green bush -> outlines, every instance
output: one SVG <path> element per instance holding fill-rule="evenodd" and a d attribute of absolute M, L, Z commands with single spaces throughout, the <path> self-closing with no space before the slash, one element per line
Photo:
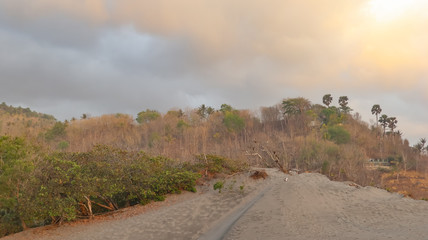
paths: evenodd
<path fill-rule="evenodd" d="M 196 180 L 201 176 L 192 170 L 179 165 L 173 160 L 162 157 L 151 157 L 142 152 L 130 152 L 106 146 L 96 146 L 90 152 L 76 153 L 53 153 L 49 154 L 33 153 L 34 159 L 27 156 L 30 152 L 23 139 L 14 139 L 7 137 L 0 137 L 0 158 L 3 162 L 0 166 L 0 232 L 2 236 L 22 230 L 26 226 L 38 226 L 49 222 L 56 223 L 75 219 L 79 216 L 89 216 L 131 205 L 139 204 L 145 204 L 151 201 L 162 201 L 168 193 L 179 193 L 184 190 L 195 192 Z"/>
<path fill-rule="evenodd" d="M 335 126 L 331 126 L 327 128 L 327 139 L 332 141 L 337 144 L 345 144 L 350 142 L 350 133 L 345 129 L 341 126 L 337 125 Z"/>
<path fill-rule="evenodd" d="M 213 189 L 215 190 L 219 190 L 219 193 L 221 193 L 221 191 L 224 185 L 224 182 L 222 181 L 218 181 L 213 185 Z"/>

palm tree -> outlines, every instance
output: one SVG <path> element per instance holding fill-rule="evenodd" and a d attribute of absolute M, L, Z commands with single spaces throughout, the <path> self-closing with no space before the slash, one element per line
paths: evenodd
<path fill-rule="evenodd" d="M 352 110 L 347 106 L 348 104 L 348 100 L 349 100 L 347 96 L 341 96 L 340 98 L 339 96 L 339 101 L 338 101 L 340 106 L 341 106 L 340 108 L 345 114 L 350 112 Z"/>
<path fill-rule="evenodd" d="M 331 94 L 327 94 L 323 96 L 323 102 L 329 109 L 329 106 L 331 103 L 333 99 L 331 96 Z"/>
<path fill-rule="evenodd" d="M 206 112 L 207 108 L 206 108 L 205 104 L 203 104 L 198 108 L 197 113 L 200 117 L 204 119 L 205 117 L 206 119 Z"/>
<path fill-rule="evenodd" d="M 378 127 L 378 120 L 379 122 L 378 116 L 382 111 L 382 109 L 381 109 L 379 104 L 374 104 L 371 110 L 371 111 L 373 115 L 376 115 L 376 127 Z"/>
<path fill-rule="evenodd" d="M 423 153 L 426 149 L 428 152 L 428 145 L 425 149 L 425 145 L 427 141 L 426 138 L 421 138 L 420 140 L 421 148 L 420 152 Z"/>
<path fill-rule="evenodd" d="M 399 122 L 396 120 L 396 117 L 389 117 L 387 120 L 388 126 L 391 130 L 392 134 L 394 134 L 394 129 L 396 128 L 396 124 Z"/>
<path fill-rule="evenodd" d="M 383 114 L 379 119 L 378 121 L 380 122 L 382 127 L 383 127 L 384 131 L 383 130 L 383 135 L 385 135 L 386 129 L 386 128 L 388 125 L 388 116 L 385 114 Z"/>

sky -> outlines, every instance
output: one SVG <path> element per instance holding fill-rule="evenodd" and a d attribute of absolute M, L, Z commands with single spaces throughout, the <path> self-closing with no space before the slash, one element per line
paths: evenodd
<path fill-rule="evenodd" d="M 249 109 L 255 111 L 262 106 L 270 106 L 280 103 L 284 98 L 303 97 L 321 105 L 323 95 L 332 94 L 336 106 L 339 96 L 348 96 L 350 107 L 369 123 L 376 122 L 370 107 L 379 103 L 385 115 L 397 117 L 399 129 L 412 144 L 428 134 L 428 1 L 422 0 L 265 0 L 155 0 L 0 0 L 0 101 L 54 115 L 59 120 L 78 118 L 84 113 L 94 116 L 115 113 L 126 113 L 134 116 L 142 110 L 153 109 L 164 112 L 174 108 L 194 108 L 203 104 L 217 108 L 225 102 L 238 109 Z"/>

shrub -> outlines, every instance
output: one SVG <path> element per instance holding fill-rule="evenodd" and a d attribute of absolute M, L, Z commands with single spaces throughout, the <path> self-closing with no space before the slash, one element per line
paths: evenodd
<path fill-rule="evenodd" d="M 341 126 L 337 125 L 335 126 L 331 126 L 327 128 L 327 139 L 332 141 L 337 144 L 345 144 L 350 142 L 350 133 Z"/>
<path fill-rule="evenodd" d="M 198 171 L 203 170 L 205 170 L 212 174 L 223 173 L 229 174 L 237 172 L 244 169 L 246 167 L 237 161 L 236 161 L 223 157 L 215 155 L 207 154 L 209 155 L 200 155 L 196 156 L 196 157 L 198 161 L 197 165 Z"/>
<path fill-rule="evenodd" d="M 218 181 L 213 185 L 213 189 L 215 190 L 219 190 L 219 193 L 221 193 L 221 189 L 223 188 L 224 184 L 224 182 L 222 181 Z"/>

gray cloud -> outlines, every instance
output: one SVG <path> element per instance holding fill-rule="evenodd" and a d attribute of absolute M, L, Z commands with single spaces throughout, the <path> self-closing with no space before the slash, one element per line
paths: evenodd
<path fill-rule="evenodd" d="M 304 96 L 319 104 L 324 93 L 331 93 L 337 98 L 342 95 L 350 96 L 350 105 L 367 120 L 374 119 L 370 112 L 372 104 L 380 104 L 388 115 L 399 117 L 399 126 L 411 140 L 428 135 L 428 104 L 428 31 L 425 27 L 427 4 L 422 4 L 397 20 L 390 22 L 379 22 L 367 13 L 367 1 L 356 0 L 346 1 L 320 0 L 296 1 L 273 0 L 266 2 L 247 0 L 230 1 L 160 0 L 156 1 L 106 0 L 42 0 L 38 1 L 6 0 L 0 2 L 0 54 L 1 101 L 28 106 L 54 115 L 60 119 L 69 119 L 88 112 L 94 115 L 119 112 L 134 114 L 146 108 L 157 109 L 164 112 L 173 107 L 185 108 L 206 104 L 216 107 L 228 103 L 238 108 L 256 109 L 261 106 L 274 105 L 286 97 Z"/>

